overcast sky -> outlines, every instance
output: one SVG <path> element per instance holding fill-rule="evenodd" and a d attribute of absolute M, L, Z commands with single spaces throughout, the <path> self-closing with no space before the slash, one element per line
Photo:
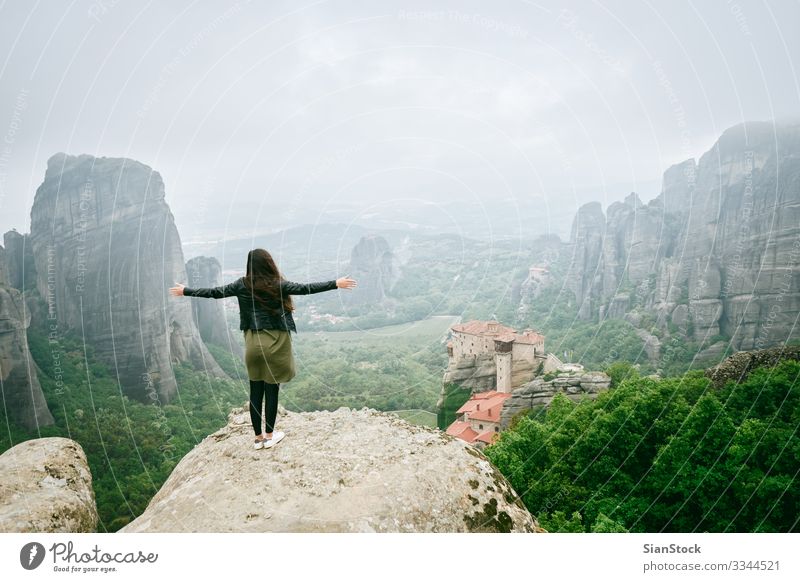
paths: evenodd
<path fill-rule="evenodd" d="M 269 205 L 292 204 L 297 222 L 314 222 L 313 212 L 345 202 L 360 202 L 366 208 L 399 199 L 497 201 L 535 198 L 553 209 L 573 209 L 592 198 L 607 204 L 635 189 L 646 201 L 658 193 L 662 171 L 671 164 L 705 153 L 724 129 L 745 120 L 796 119 L 800 111 L 800 34 L 800 3 L 733 1 L 658 2 L 650 1 L 565 3 L 520 1 L 447 2 L 327 1 L 258 2 L 32 1 L 19 0 L 0 3 L 0 230 L 29 231 L 29 210 L 49 157 L 56 152 L 134 158 L 153 167 L 164 176 L 169 201 L 183 235 L 193 236 L 229 217 L 229 207 L 261 209 L 257 223 L 269 230 Z"/>

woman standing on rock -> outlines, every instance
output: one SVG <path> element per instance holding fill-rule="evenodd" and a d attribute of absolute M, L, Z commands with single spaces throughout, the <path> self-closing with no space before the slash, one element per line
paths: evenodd
<path fill-rule="evenodd" d="M 254 249 L 247 254 L 246 275 L 231 283 L 220 287 L 193 289 L 178 283 L 170 289 L 171 295 L 220 299 L 226 297 L 237 296 L 240 312 L 240 329 L 244 331 L 245 345 L 245 361 L 250 383 L 250 413 L 255 436 L 255 449 L 269 448 L 278 443 L 285 435 L 282 431 L 273 431 L 277 412 L 279 386 L 295 377 L 295 368 L 290 331 L 297 332 L 292 315 L 294 308 L 291 295 L 304 295 L 333 290 L 338 288 L 351 289 L 357 285 L 356 281 L 348 277 L 323 282 L 307 283 L 296 283 L 284 279 L 269 252 L 263 249 Z M 266 432 L 262 432 L 262 402 L 264 400 Z"/>

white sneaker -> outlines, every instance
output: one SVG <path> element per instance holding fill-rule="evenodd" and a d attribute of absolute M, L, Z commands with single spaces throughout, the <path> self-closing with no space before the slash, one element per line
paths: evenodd
<path fill-rule="evenodd" d="M 254 442 L 254 447 L 256 450 L 264 448 L 264 446 L 268 439 L 256 439 Z"/>
<path fill-rule="evenodd" d="M 273 431 L 273 436 L 263 442 L 263 448 L 270 448 L 279 442 L 285 437 L 285 433 L 281 431 Z"/>

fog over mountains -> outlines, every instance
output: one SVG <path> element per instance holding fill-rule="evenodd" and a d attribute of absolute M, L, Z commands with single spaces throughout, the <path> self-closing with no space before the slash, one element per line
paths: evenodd
<path fill-rule="evenodd" d="M 179 281 L 212 287 L 240 274 L 249 245 L 266 244 L 289 273 L 319 280 L 350 273 L 363 283 L 357 296 L 325 302 L 326 308 L 351 317 L 367 306 L 379 313 L 383 302 L 391 298 L 392 311 L 403 304 L 395 289 L 406 267 L 419 268 L 418 259 L 406 251 L 409 241 L 429 247 L 438 260 L 471 263 L 470 257 L 437 255 L 438 239 L 415 229 L 381 231 L 339 224 L 319 225 L 225 243 L 226 257 L 195 257 L 187 268 L 179 234 L 165 196 L 165 186 L 158 172 L 134 160 L 58 154 L 52 156 L 32 206 L 30 234 L 6 233 L 0 264 L 0 311 L 4 325 L 0 338 L 4 388 L 14 417 L 24 426 L 52 422 L 37 382 L 36 366 L 27 351 L 26 330 L 30 324 L 48 325 L 54 342 L 63 333 L 82 336 L 98 359 L 114 370 L 124 393 L 139 400 L 155 399 L 168 403 L 178 390 L 172 366 L 184 362 L 213 376 L 227 377 L 207 349 L 205 340 L 241 353 L 221 304 L 182 301 L 167 297 L 167 287 Z M 524 239 L 531 252 L 544 249 L 561 265 L 564 276 L 549 278 L 544 286 L 555 289 L 576 307 L 578 317 L 586 320 L 627 319 L 640 333 L 649 348 L 657 352 L 656 328 L 669 336 L 681 336 L 707 348 L 706 356 L 720 356 L 727 350 L 764 348 L 797 338 L 800 294 L 800 125 L 753 122 L 732 127 L 697 161 L 691 159 L 665 170 L 661 195 L 645 205 L 635 192 L 604 210 L 599 202 L 585 204 L 575 216 L 570 239 Z M 522 285 L 515 299 L 521 306 L 535 303 L 543 285 Z M 405 282 L 399 296 L 414 297 L 414 287 Z"/>
<path fill-rule="evenodd" d="M 781 2 L 762 10 L 731 4 L 669 2 L 657 7 L 636 3 L 626 7 L 552 2 L 498 4 L 470 1 L 389 5 L 344 0 L 298 6 L 295 2 L 143 5 L 123 2 L 94 2 L 60 6 L 24 3 L 5 7 L 0 24 L 0 47 L 6 57 L 0 87 L 0 135 L 9 149 L 0 153 L 0 232 L 27 230 L 29 210 L 49 157 L 56 152 L 134 159 L 158 170 L 169 186 L 168 200 L 185 243 L 246 237 L 306 223 L 350 222 L 377 228 L 416 223 L 463 234 L 520 233 L 518 216 L 527 230 L 568 236 L 572 216 L 583 203 L 597 200 L 606 206 L 633 190 L 645 203 L 659 194 L 663 169 L 709 149 L 725 128 L 746 120 L 782 119 L 798 115 L 798 82 L 791 56 L 800 54 L 800 41 L 788 27 L 799 19 L 797 3 Z"/>
<path fill-rule="evenodd" d="M 696 161 L 692 158 L 665 171 L 662 194 L 645 206 L 635 193 L 603 210 L 597 202 L 581 207 L 573 224 L 572 239 L 574 257 L 565 285 L 575 294 L 581 318 L 623 317 L 632 312 L 651 314 L 660 328 L 672 326 L 700 343 L 711 338 L 730 343 L 734 349 L 760 349 L 798 337 L 800 307 L 800 124 L 778 125 L 765 122 L 740 124 L 725 131 L 713 148 Z"/>

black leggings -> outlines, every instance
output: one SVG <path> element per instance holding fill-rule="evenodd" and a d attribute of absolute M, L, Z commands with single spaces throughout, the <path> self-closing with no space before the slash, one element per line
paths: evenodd
<path fill-rule="evenodd" d="M 277 413 L 279 384 L 271 384 L 264 381 L 254 381 L 250 380 L 250 414 L 253 427 L 256 436 L 261 435 L 262 415 L 262 401 L 266 395 L 264 404 L 265 412 L 264 416 L 266 424 L 266 433 L 271 433 L 273 430 Z"/>

